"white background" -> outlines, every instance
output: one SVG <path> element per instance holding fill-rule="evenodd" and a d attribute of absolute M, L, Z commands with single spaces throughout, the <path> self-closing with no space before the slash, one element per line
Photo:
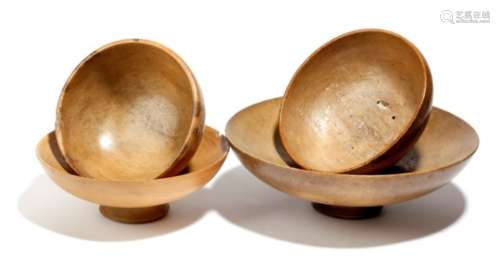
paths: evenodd
<path fill-rule="evenodd" d="M 399 1 L 392 3 L 383 1 L 293 2 L 249 1 L 245 4 L 234 1 L 167 2 L 83 1 L 79 3 L 39 1 L 3 1 L 0 5 L 0 118 L 2 133 L 0 140 L 0 214 L 0 278 L 92 279 L 105 277 L 110 279 L 249 278 L 303 279 L 320 278 L 388 278 L 409 279 L 438 278 L 499 279 L 500 222 L 499 213 L 499 114 L 500 12 L 498 1 L 440 1 Z M 252 177 L 231 154 L 217 176 L 204 190 L 173 204 L 169 219 L 146 225 L 124 225 L 109 221 L 100 216 L 95 205 L 80 200 L 64 192 L 48 179 L 35 157 L 35 145 L 42 136 L 53 129 L 58 95 L 68 75 L 81 59 L 99 46 L 118 39 L 138 37 L 155 40 L 173 49 L 188 63 L 201 85 L 206 103 L 207 123 L 223 132 L 227 120 L 240 109 L 259 101 L 281 95 L 294 71 L 311 52 L 328 40 L 347 31 L 367 27 L 385 28 L 402 34 L 417 45 L 429 62 L 434 78 L 434 104 L 454 113 L 470 123 L 479 133 L 481 140 L 480 148 L 469 164 L 453 183 L 426 197 L 387 208 L 382 218 L 364 221 L 345 221 L 330 219 L 315 213 L 307 203 L 269 188 Z M 440 21 L 440 12 L 446 9 L 456 11 L 490 11 L 490 24 L 451 24 Z"/>

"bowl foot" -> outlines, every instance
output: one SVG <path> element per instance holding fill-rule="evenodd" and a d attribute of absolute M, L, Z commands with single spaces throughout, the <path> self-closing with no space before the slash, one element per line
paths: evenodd
<path fill-rule="evenodd" d="M 165 205 L 151 206 L 153 207 L 131 208 L 123 208 L 106 206 L 100 205 L 99 209 L 102 215 L 114 221 L 123 223 L 136 224 L 153 222 L 162 218 L 166 216 L 169 210 L 169 204 L 163 204 Z"/>
<path fill-rule="evenodd" d="M 383 206 L 363 207 L 354 207 L 338 206 L 322 204 L 313 202 L 312 205 L 315 210 L 320 213 L 331 217 L 343 219 L 366 219 L 373 218 L 377 216 L 381 213 Z"/>

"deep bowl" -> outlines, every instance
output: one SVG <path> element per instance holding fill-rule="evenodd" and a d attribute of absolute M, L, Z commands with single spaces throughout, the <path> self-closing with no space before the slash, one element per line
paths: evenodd
<path fill-rule="evenodd" d="M 151 41 L 134 39 L 118 41 L 107 45 L 95 51 L 81 62 L 69 77 L 61 93 L 57 109 L 56 135 L 61 151 L 67 162 L 79 175 L 106 180 L 131 181 L 141 181 L 175 175 L 183 169 L 198 147 L 204 123 L 204 106 L 200 91 L 193 75 L 183 60 L 166 47 Z"/>
<path fill-rule="evenodd" d="M 293 161 L 306 169 L 339 173 L 363 174 L 376 173 L 396 163 L 414 144 L 425 127 L 432 105 L 432 80 L 428 65 L 418 49 L 410 42 L 399 35 L 389 31 L 374 29 L 364 29 L 344 34 L 328 42 L 312 54 L 300 67 L 292 78 L 287 88 L 283 99 L 279 122 L 279 130 L 283 145 Z"/>

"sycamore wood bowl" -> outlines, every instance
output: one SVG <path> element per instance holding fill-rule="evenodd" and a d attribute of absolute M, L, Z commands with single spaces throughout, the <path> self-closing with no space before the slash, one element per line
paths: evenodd
<path fill-rule="evenodd" d="M 191 159 L 183 172 L 175 176 L 164 178 L 139 181 L 116 181 L 84 177 L 77 175 L 65 161 L 58 146 L 57 140 L 53 132 L 44 137 L 37 146 L 37 154 L 38 158 L 49 177 L 64 190 L 82 199 L 101 205 L 100 210 L 102 214 L 113 220 L 126 223 L 141 223 L 150 222 L 164 217 L 168 210 L 168 203 L 182 198 L 200 189 L 211 180 L 221 167 L 229 151 L 227 140 L 214 129 L 209 127 L 205 127 L 199 148 Z"/>
<path fill-rule="evenodd" d="M 231 118 L 226 127 L 226 136 L 239 159 L 248 170 L 262 181 L 279 190 L 294 196 L 313 202 L 314 208 L 322 213 L 335 217 L 354 219 L 373 217 L 380 213 L 382 206 L 414 199 L 431 192 L 448 183 L 465 165 L 478 147 L 479 141 L 478 135 L 470 125 L 452 114 L 434 107 L 425 130 L 413 148 L 394 166 L 379 175 L 336 174 L 336 173 L 307 170 L 296 167 L 283 149 L 277 128 L 281 99 L 277 98 L 259 103 L 244 109 Z"/>
<path fill-rule="evenodd" d="M 423 56 L 413 44 L 399 35 L 388 31 L 375 29 L 364 29 L 342 35 L 328 42 L 313 53 L 298 69 L 291 80 L 284 95 L 279 121 L 279 131 L 284 147 L 294 162 L 305 169 L 342 173 L 360 174 L 375 173 L 395 164 L 414 144 L 424 128 L 431 109 L 432 91 L 432 80 L 429 69 Z"/>
<path fill-rule="evenodd" d="M 201 93 L 193 75 L 186 64 L 172 51 L 157 43 L 145 40 L 132 39 L 114 42 L 99 48 L 82 61 L 69 77 L 61 93 L 57 109 L 56 134 L 60 149 L 67 163 L 80 175 L 104 180 L 133 181 L 141 181 L 174 175 L 183 170 L 199 145 L 204 122 L 204 107 Z"/>

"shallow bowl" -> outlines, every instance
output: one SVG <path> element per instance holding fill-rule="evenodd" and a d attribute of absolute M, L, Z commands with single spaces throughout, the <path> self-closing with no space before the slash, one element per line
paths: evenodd
<path fill-rule="evenodd" d="M 226 127 L 226 136 L 241 162 L 255 176 L 276 189 L 312 202 L 316 210 L 331 216 L 345 218 L 364 218 L 376 216 L 385 205 L 411 200 L 431 192 L 446 184 L 462 169 L 478 147 L 479 139 L 473 128 L 461 119 L 443 110 L 434 107 L 424 132 L 412 149 L 394 166 L 379 175 L 367 175 L 339 174 L 307 170 L 296 167 L 283 149 L 277 128 L 281 99 L 276 98 L 253 105 L 244 109 L 231 118 Z"/>
<path fill-rule="evenodd" d="M 189 162 L 185 170 L 178 175 L 172 177 L 141 181 L 114 181 L 78 176 L 64 160 L 53 132 L 49 134 L 40 141 L 37 147 L 37 156 L 49 177 L 64 190 L 80 198 L 100 205 L 100 211 L 107 217 L 117 221 L 129 223 L 141 223 L 153 221 L 166 216 L 168 209 L 168 203 L 182 198 L 198 190 L 208 183 L 221 167 L 229 151 L 227 140 L 214 129 L 209 127 L 205 127 L 199 148 Z"/>

